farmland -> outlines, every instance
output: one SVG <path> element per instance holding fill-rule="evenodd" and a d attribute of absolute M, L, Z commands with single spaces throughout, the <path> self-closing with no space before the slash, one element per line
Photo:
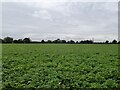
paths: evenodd
<path fill-rule="evenodd" d="M 112 44 L 102 44 L 104 45 L 98 44 L 3 44 L 2 49 L 3 49 L 2 56 L 3 74 L 2 78 L 3 84 L 3 88 L 7 87 L 20 88 L 114 88 L 118 87 L 119 82 L 118 80 L 120 79 L 118 75 L 118 45 Z"/>

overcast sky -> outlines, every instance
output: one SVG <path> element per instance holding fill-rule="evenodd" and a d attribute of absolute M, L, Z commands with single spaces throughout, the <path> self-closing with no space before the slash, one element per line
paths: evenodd
<path fill-rule="evenodd" d="M 65 0 L 60 2 L 57 1 L 59 0 L 41 0 L 43 1 L 35 2 L 27 2 L 29 1 L 23 2 L 3 2 L 2 5 L 2 24 L 0 22 L 0 29 L 2 25 L 2 38 L 8 36 L 10 36 L 16 39 L 21 38 L 29 37 L 33 40 L 43 40 L 41 39 L 48 40 L 54 40 L 58 38 L 68 40 L 79 40 L 90 39 L 94 38 L 95 41 L 103 41 L 108 40 L 110 41 L 114 39 L 118 39 L 118 2 L 79 2 L 79 0 L 75 0 L 71 2 L 69 0 Z M 18 0 L 14 0 L 12 1 L 16 1 Z"/>

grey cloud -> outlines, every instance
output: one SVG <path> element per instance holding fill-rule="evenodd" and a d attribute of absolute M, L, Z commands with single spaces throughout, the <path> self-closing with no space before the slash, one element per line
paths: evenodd
<path fill-rule="evenodd" d="M 67 39 L 67 40 L 71 39 L 75 40 L 86 39 L 96 38 L 96 41 L 100 41 L 107 39 L 111 40 L 112 39 L 116 39 L 117 37 L 118 30 L 117 23 L 117 3 L 113 3 L 95 2 L 61 2 L 63 3 L 58 3 L 54 6 L 49 8 L 50 7 L 45 8 L 43 7 L 38 5 L 38 6 L 34 6 L 34 4 L 30 3 L 32 4 L 28 5 L 24 3 L 3 3 L 3 37 L 10 35 L 11 36 L 15 38 L 19 38 L 28 37 L 32 38 L 33 40 L 50 39 L 57 39 L 55 38 Z"/>

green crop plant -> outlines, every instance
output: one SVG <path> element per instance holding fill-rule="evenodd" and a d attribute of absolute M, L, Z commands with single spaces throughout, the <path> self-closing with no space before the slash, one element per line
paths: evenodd
<path fill-rule="evenodd" d="M 3 74 L 2 76 L 3 88 L 11 87 L 14 88 L 117 88 L 119 85 L 119 77 L 118 72 L 119 74 L 118 67 L 118 45 L 110 44 L 3 44 L 2 63 L 2 67 Z"/>

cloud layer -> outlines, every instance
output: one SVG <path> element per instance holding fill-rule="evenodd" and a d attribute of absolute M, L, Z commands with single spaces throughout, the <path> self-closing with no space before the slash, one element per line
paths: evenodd
<path fill-rule="evenodd" d="M 71 39 L 76 40 L 86 39 L 90 39 L 94 38 L 96 41 L 100 41 L 117 39 L 118 35 L 118 9 L 117 2 L 71 2 L 65 1 L 67 2 L 60 1 L 62 2 L 58 2 L 55 0 L 52 1 L 54 2 L 49 2 L 46 0 L 43 2 L 4 2 L 2 3 L 2 7 L 3 13 L 2 11 L 3 19 L 3 23 L 2 21 L 3 27 L 3 37 L 7 36 L 11 36 L 17 39 L 18 38 L 30 37 L 33 40 L 39 40 L 46 39 L 44 40 L 53 39 L 57 39 L 57 38 L 69 40 Z"/>

